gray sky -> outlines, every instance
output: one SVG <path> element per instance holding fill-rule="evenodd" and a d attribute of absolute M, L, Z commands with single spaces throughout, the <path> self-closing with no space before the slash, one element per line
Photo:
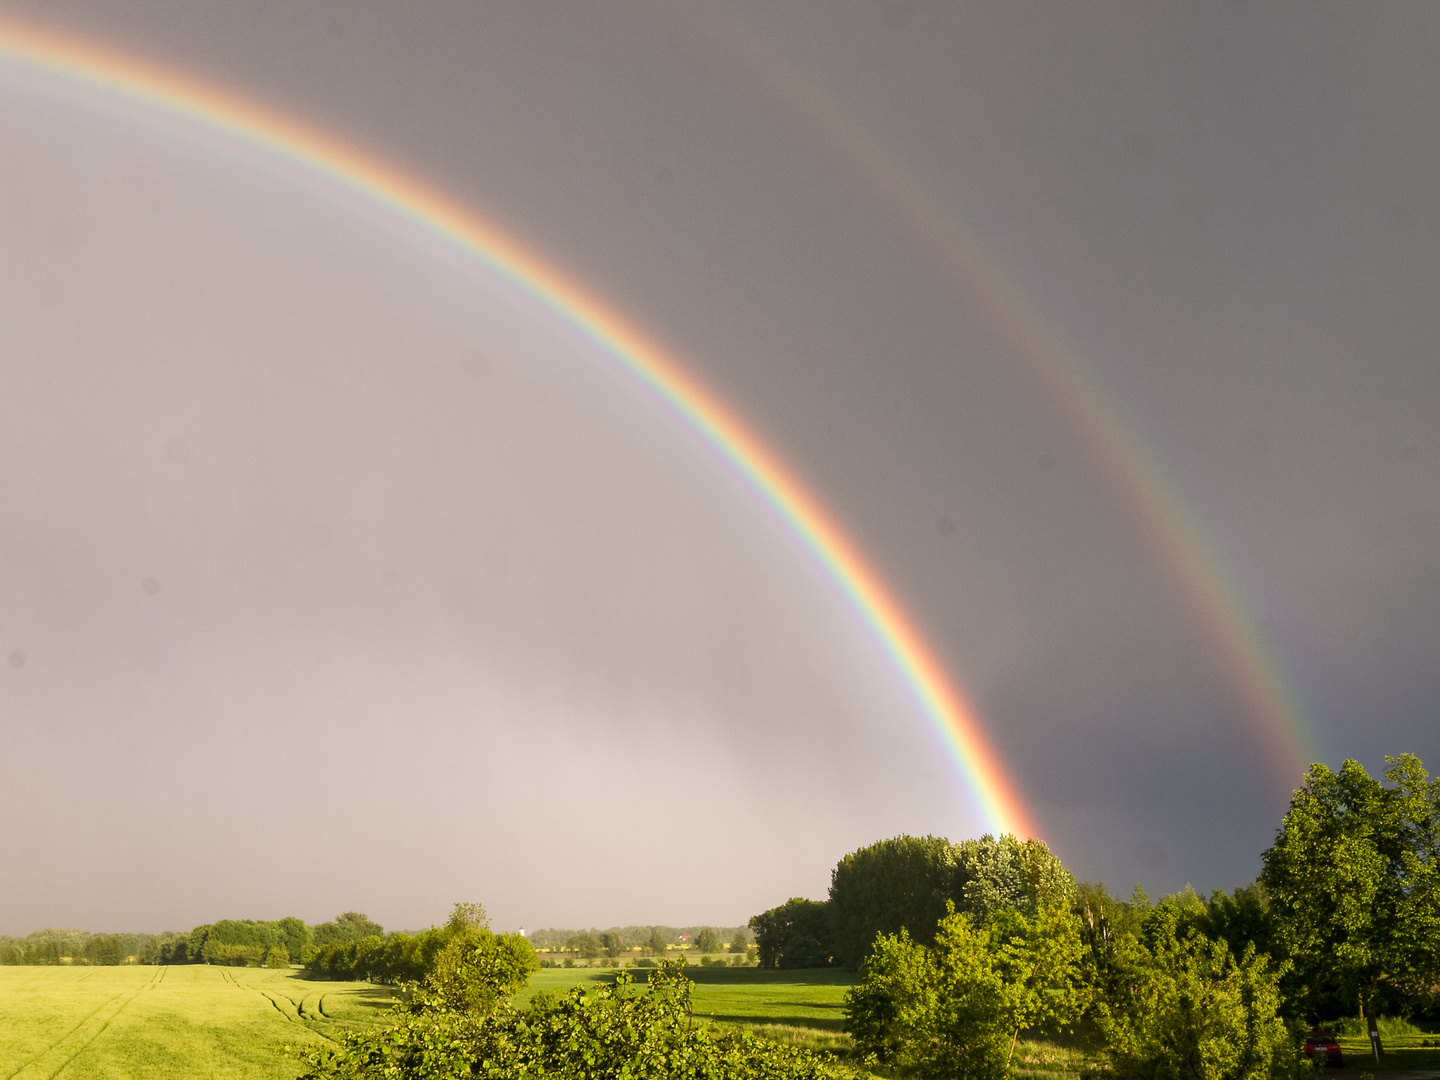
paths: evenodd
<path fill-rule="evenodd" d="M 666 343 L 775 446 L 872 557 L 974 703 L 1044 837 L 1077 873 L 1119 890 L 1230 887 L 1252 879 L 1300 774 L 1274 765 L 1263 726 L 1135 500 L 986 297 L 954 272 L 947 236 L 914 199 L 921 190 L 988 253 L 976 269 L 1050 328 L 1049 360 L 1086 379 L 1169 486 L 1272 656 L 1324 761 L 1412 752 L 1440 764 L 1440 362 L 1437 21 L 1429 5 L 605 4 L 2 0 L 0 10 L 211 78 L 365 147 L 493 217 Z M 228 917 L 324 917 L 354 907 L 393 927 L 432 923 L 457 899 L 483 900 L 499 925 L 737 922 L 792 895 L 822 896 L 840 854 L 899 831 L 966 837 L 982 828 L 969 795 L 879 645 L 772 510 L 680 419 L 543 307 L 387 211 L 253 147 L 142 106 L 0 62 L 0 822 L 0 933 L 54 924 L 157 930 Z"/>

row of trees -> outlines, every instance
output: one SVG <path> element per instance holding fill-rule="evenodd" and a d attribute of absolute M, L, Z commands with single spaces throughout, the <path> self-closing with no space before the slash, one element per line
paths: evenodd
<path fill-rule="evenodd" d="M 592 959 L 602 956 L 617 957 L 626 952 L 638 950 L 644 956 L 661 956 L 677 948 L 687 948 L 704 953 L 718 952 L 728 943 L 731 951 L 742 951 L 751 943 L 746 927 L 714 927 L 710 926 L 676 927 L 659 925 L 645 926 L 631 926 L 584 930 L 545 929 L 533 931 L 528 938 L 537 950 L 573 953 L 577 958 Z"/>
<path fill-rule="evenodd" d="M 539 961 L 534 949 L 524 937 L 518 934 L 495 935 L 488 928 L 488 918 L 482 904 L 457 902 L 446 924 L 413 935 L 401 932 L 386 936 L 368 935 L 351 941 L 333 940 L 312 950 L 305 963 L 310 975 L 349 980 L 363 980 L 390 985 L 420 982 L 431 975 L 459 951 L 479 947 L 482 942 L 488 951 L 506 954 L 516 969 L 528 973 L 539 968 Z"/>
<path fill-rule="evenodd" d="M 752 918 L 749 924 L 758 944 L 761 967 L 786 969 L 838 965 L 857 969 L 872 949 L 878 936 L 906 930 L 922 944 L 931 944 L 949 904 L 962 913 L 982 918 L 1004 907 L 1032 917 L 1043 908 L 1067 904 L 1074 893 L 1075 879 L 1041 841 L 988 836 L 956 843 L 940 837 L 899 837 L 875 843 L 843 857 L 833 871 L 828 900 L 822 902 L 797 898 Z"/>
<path fill-rule="evenodd" d="M 1351 1016 L 1440 1013 L 1440 781 L 1430 781 L 1417 757 L 1390 758 L 1383 783 L 1349 760 L 1336 772 L 1315 764 L 1295 795 L 1257 883 L 1203 900 L 1190 889 L 1153 905 L 1138 887 L 1128 902 L 1115 899 L 1101 885 L 1078 883 L 1039 843 L 987 837 L 957 845 L 937 838 L 901 837 L 856 851 L 836 866 L 827 902 L 794 899 L 751 920 L 767 967 L 838 963 L 860 967 L 860 979 L 846 997 L 847 1026 L 861 1051 L 877 1062 L 925 1076 L 999 1077 L 1005 1074 L 1021 1031 L 1076 1028 L 1090 1038 L 1116 1080 L 1253 1080 L 1296 1073 L 1300 1027 Z"/>
<path fill-rule="evenodd" d="M 0 964 L 54 965 L 59 964 L 172 964 L 203 963 L 232 966 L 282 966 L 307 958 L 316 948 L 385 934 L 382 927 L 362 914 L 348 911 L 332 921 L 311 926 L 295 916 L 276 920 L 222 920 L 183 932 L 158 934 L 92 934 L 73 930 L 47 929 L 19 938 L 0 938 Z"/>
<path fill-rule="evenodd" d="M 64 963 L 83 965 L 118 965 L 126 962 L 127 958 L 147 952 L 158 957 L 159 939 L 156 935 L 116 934 L 94 934 L 70 929 L 48 928 L 22 938 L 0 937 L 0 965 L 56 965 Z"/>

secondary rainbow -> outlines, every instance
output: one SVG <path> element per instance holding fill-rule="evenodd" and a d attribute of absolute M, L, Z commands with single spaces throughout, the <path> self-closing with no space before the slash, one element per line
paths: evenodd
<path fill-rule="evenodd" d="M 819 135 L 864 182 L 894 206 L 914 238 L 926 246 L 969 298 L 978 301 L 994 332 L 1032 370 L 1119 491 L 1182 595 L 1266 749 L 1284 793 L 1292 789 L 1305 765 L 1321 756 L 1314 731 L 1217 553 L 1154 454 L 1131 429 L 1112 400 L 1018 286 L 1008 278 L 973 232 L 945 207 L 918 176 L 855 119 L 836 104 L 836 96 L 732 10 L 694 4 L 685 10 L 734 62 L 740 62 L 811 130 Z"/>
<path fill-rule="evenodd" d="M 666 348 L 521 241 L 471 209 L 375 155 L 272 108 L 169 67 L 47 29 L 0 19 L 0 57 L 159 107 L 287 157 L 385 205 L 482 261 L 574 324 L 669 403 L 745 475 L 818 558 L 878 638 L 957 763 L 990 830 L 1028 836 L 1036 834 L 1017 791 L 983 733 L 978 716 L 881 577 L 817 499 L 749 426 L 694 377 Z"/>

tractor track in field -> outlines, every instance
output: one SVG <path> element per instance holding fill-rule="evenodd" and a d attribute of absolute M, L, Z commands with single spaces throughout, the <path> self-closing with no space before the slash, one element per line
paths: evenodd
<path fill-rule="evenodd" d="M 221 975 L 239 990 L 253 991 L 263 998 L 289 1023 L 295 1024 L 331 1042 L 336 1041 L 333 1037 L 315 1025 L 319 1022 L 306 1017 L 303 1010 L 303 1000 L 297 1001 L 286 994 L 277 992 L 273 993 L 258 986 L 252 986 L 240 983 L 231 973 L 222 968 Z M 293 1015 L 285 1009 L 281 1003 L 282 999 L 290 1004 L 294 1010 Z M 328 1020 L 321 1008 L 320 1015 Z"/>
<path fill-rule="evenodd" d="M 65 1043 L 83 1031 L 93 1019 L 120 999 L 125 998 L 103 1020 L 90 1036 L 81 1043 L 57 1067 L 45 1074 L 47 1080 L 53 1080 L 57 1077 L 106 1031 L 115 1018 L 146 989 L 153 989 L 163 976 L 163 969 L 147 982 L 136 988 L 127 995 L 123 992 L 110 997 L 67 1033 L 44 1050 L 19 1066 L 4 1080 L 12 1080 L 61 1049 Z"/>
<path fill-rule="evenodd" d="M 24 1062 L 7 1075 L 3 1080 L 11 1080 L 32 1064 L 42 1058 L 81 1029 L 99 1012 L 121 995 L 115 995 L 99 1005 L 62 1036 L 39 1053 Z"/>

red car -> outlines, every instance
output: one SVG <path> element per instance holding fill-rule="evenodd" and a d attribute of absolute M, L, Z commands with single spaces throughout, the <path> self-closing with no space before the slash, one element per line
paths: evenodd
<path fill-rule="evenodd" d="M 1323 1058 L 1323 1065 L 1339 1067 L 1343 1064 L 1341 1050 L 1334 1036 L 1327 1031 L 1315 1030 L 1306 1035 L 1303 1053 L 1313 1061 L 1319 1061 Z"/>

